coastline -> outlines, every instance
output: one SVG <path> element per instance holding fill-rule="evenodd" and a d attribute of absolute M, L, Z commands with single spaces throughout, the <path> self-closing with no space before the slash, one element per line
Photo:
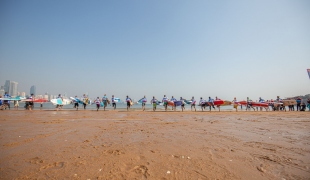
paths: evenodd
<path fill-rule="evenodd" d="M 1 149 L 0 158 L 0 173 L 3 179 L 142 179 L 307 179 L 310 175 L 309 165 L 310 161 L 310 118 L 308 112 L 241 111 L 237 112 L 232 111 L 202 111 L 193 112 L 187 111 L 154 111 L 150 110 L 143 112 L 139 109 L 127 111 L 122 109 L 103 111 L 85 110 L 66 110 L 57 111 L 53 110 L 15 111 L 11 110 L 1 111 L 0 128 Z"/>

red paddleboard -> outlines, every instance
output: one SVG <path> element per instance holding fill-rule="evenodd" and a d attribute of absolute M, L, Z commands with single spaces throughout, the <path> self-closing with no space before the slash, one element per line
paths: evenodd
<path fill-rule="evenodd" d="M 33 99 L 35 100 L 30 99 L 26 99 L 22 101 L 32 102 L 31 101 L 39 103 L 42 102 L 48 102 L 48 100 L 44 99 Z"/>
<path fill-rule="evenodd" d="M 174 102 L 172 101 L 168 101 L 168 106 L 174 106 Z"/>
<path fill-rule="evenodd" d="M 214 100 L 214 104 L 215 106 L 222 105 L 224 104 L 224 100 Z"/>
<path fill-rule="evenodd" d="M 245 105 L 247 105 L 247 101 L 239 101 L 238 104 Z"/>
<path fill-rule="evenodd" d="M 253 102 L 251 103 L 253 107 L 269 107 L 268 103 L 267 103 Z"/>

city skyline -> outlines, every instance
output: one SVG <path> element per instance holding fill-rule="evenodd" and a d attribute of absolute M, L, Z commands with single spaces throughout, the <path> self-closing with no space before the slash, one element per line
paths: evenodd
<path fill-rule="evenodd" d="M 18 82 L 18 89 L 28 93 L 31 86 L 35 84 L 39 95 L 46 92 L 81 96 L 87 92 L 92 97 L 102 96 L 103 94 L 112 95 L 122 98 L 128 96 L 138 99 L 144 96 L 162 98 L 163 95 L 188 98 L 213 97 L 217 96 L 222 99 L 232 100 L 235 96 L 242 101 L 248 97 L 255 100 L 261 97 L 265 99 L 274 99 L 278 96 L 285 97 L 309 94 L 310 84 L 306 69 L 310 69 L 310 0 L 295 0 L 272 1 L 264 0 L 242 1 L 155 1 L 99 1 L 95 0 L 90 3 L 83 1 L 31 1 L 0 1 L 1 22 L 0 37 L 0 61 L 15 68 L 3 68 L 0 72 L 0 82 L 10 79 Z"/>

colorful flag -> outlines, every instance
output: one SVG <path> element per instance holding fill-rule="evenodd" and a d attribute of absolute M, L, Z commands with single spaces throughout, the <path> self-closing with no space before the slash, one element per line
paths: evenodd
<path fill-rule="evenodd" d="M 309 76 L 309 80 L 310 78 L 310 69 L 307 69 L 308 74 Z"/>

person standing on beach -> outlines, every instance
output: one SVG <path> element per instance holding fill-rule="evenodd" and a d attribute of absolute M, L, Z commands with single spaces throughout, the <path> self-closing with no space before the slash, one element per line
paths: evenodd
<path fill-rule="evenodd" d="M 63 104 L 62 106 L 62 104 L 57 104 L 56 106 L 56 110 L 62 109 Z M 61 99 L 62 102 L 63 100 L 63 98 L 60 93 L 57 98 L 57 99 Z"/>
<path fill-rule="evenodd" d="M 205 110 L 206 102 L 201 96 L 199 103 L 199 105 L 201 106 L 202 112 L 204 108 Z"/>
<path fill-rule="evenodd" d="M 180 96 L 180 101 L 182 101 L 181 108 L 183 113 L 183 110 L 185 110 L 185 103 L 183 98 L 181 97 Z"/>
<path fill-rule="evenodd" d="M 32 95 L 29 97 L 30 100 L 28 104 L 28 108 L 31 112 L 32 111 L 34 104 L 33 100 L 34 102 L 34 94 L 30 94 Z"/>
<path fill-rule="evenodd" d="M 156 100 L 154 95 L 152 101 L 151 99 L 151 103 L 153 106 L 153 111 L 157 110 L 156 109 L 157 103 L 157 98 Z"/>
<path fill-rule="evenodd" d="M 105 93 L 102 99 L 102 100 L 104 107 L 104 112 L 106 108 L 108 103 L 107 102 L 107 97 Z"/>
<path fill-rule="evenodd" d="M 141 100 L 142 100 L 142 110 L 144 111 L 145 110 L 145 106 L 147 101 L 147 99 L 145 95 L 144 96 Z"/>
<path fill-rule="evenodd" d="M 209 107 L 209 111 L 211 111 L 211 108 L 212 106 L 215 111 L 214 102 L 214 101 L 210 96 L 208 100 Z"/>
<path fill-rule="evenodd" d="M 97 111 L 99 110 L 100 106 L 100 102 L 101 102 L 99 97 L 96 97 L 98 98 L 94 100 L 96 101 L 94 101 L 96 105 Z"/>
<path fill-rule="evenodd" d="M 193 106 L 196 112 L 196 106 L 195 108 L 196 100 L 194 99 L 194 95 L 191 100 L 191 111 L 192 111 Z"/>
<path fill-rule="evenodd" d="M 114 95 L 112 95 L 111 102 L 112 102 L 112 106 L 114 109 L 115 110 L 116 108 L 116 104 Z"/>
<path fill-rule="evenodd" d="M 163 104 L 165 108 L 165 111 L 167 111 L 168 102 L 168 98 L 166 96 L 165 94 L 162 100 Z"/>
<path fill-rule="evenodd" d="M 74 109 L 75 107 L 77 111 L 78 110 L 79 104 L 79 100 L 76 95 L 75 97 L 74 100 L 75 98 L 74 103 Z"/>
<path fill-rule="evenodd" d="M 297 111 L 300 111 L 301 107 L 301 102 L 302 100 L 299 96 L 296 100 L 297 106 Z"/>
<path fill-rule="evenodd" d="M 233 104 L 233 106 L 236 110 L 237 113 L 238 109 L 238 102 L 236 98 L 235 96 L 232 102 Z"/>
<path fill-rule="evenodd" d="M 173 95 L 172 98 L 169 100 L 174 102 L 174 107 L 172 107 L 172 110 L 176 111 L 176 106 L 175 102 L 177 101 L 174 97 Z"/>
<path fill-rule="evenodd" d="M 19 104 L 19 102 L 18 101 L 14 101 L 14 109 L 17 110 L 18 110 Z"/>
<path fill-rule="evenodd" d="M 277 106 L 277 110 L 279 111 L 280 109 L 281 111 L 285 108 L 283 104 L 281 104 Z M 283 100 L 279 97 L 281 96 L 277 96 L 276 101 L 278 103 L 283 103 Z"/>
<path fill-rule="evenodd" d="M 8 100 L 3 100 L 3 105 L 6 105 L 10 110 L 10 101 Z M 4 97 L 5 98 L 11 98 L 11 96 L 7 93 L 9 92 L 5 92 Z M 6 107 L 5 108 L 6 110 Z"/>
<path fill-rule="evenodd" d="M 130 97 L 127 95 L 126 97 L 127 107 L 127 111 L 128 111 L 131 105 L 131 101 L 132 102 Z"/>
<path fill-rule="evenodd" d="M 252 101 L 248 96 L 247 98 L 247 105 L 246 110 L 250 109 L 251 107 L 255 112 L 255 109 L 252 105 Z"/>
<path fill-rule="evenodd" d="M 307 101 L 307 106 L 310 112 L 310 97 Z"/>
<path fill-rule="evenodd" d="M 88 105 L 88 98 L 84 93 L 83 95 L 83 103 L 84 111 L 86 108 L 87 103 Z"/>

